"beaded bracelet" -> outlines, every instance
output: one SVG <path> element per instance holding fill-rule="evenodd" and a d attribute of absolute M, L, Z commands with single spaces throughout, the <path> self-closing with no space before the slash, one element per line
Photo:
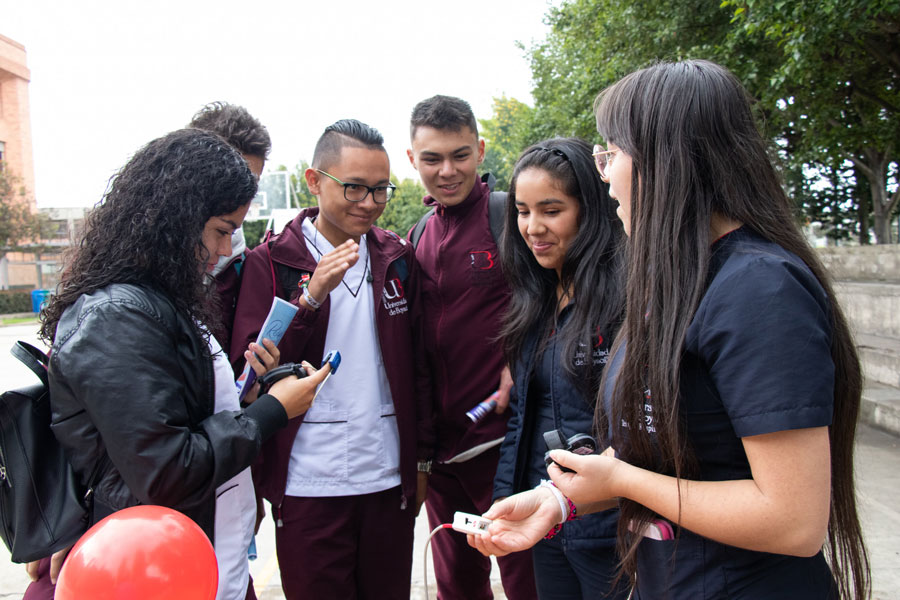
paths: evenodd
<path fill-rule="evenodd" d="M 552 539 L 561 530 L 563 523 L 577 518 L 577 510 L 575 504 L 567 497 L 562 494 L 562 493 L 551 480 L 542 480 L 536 489 L 542 487 L 549 489 L 553 494 L 560 506 L 562 516 L 560 520 L 544 537 L 544 539 Z"/>

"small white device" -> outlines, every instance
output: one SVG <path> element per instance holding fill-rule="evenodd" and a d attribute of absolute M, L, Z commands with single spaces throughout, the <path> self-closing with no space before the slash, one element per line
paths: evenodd
<path fill-rule="evenodd" d="M 454 520 L 452 524 L 452 529 L 458 532 L 478 535 L 487 533 L 487 530 L 492 520 L 476 515 L 457 511 L 454 515 Z"/>

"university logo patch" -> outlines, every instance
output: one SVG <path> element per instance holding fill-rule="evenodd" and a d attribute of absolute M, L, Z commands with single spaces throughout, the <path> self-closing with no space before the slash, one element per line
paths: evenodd
<path fill-rule="evenodd" d="M 491 251 L 470 251 L 470 259 L 472 268 L 478 270 L 487 270 L 492 269 L 495 263 Z"/>
<path fill-rule="evenodd" d="M 395 278 L 386 281 L 384 287 L 382 296 L 384 306 L 388 313 L 392 316 L 404 313 L 408 311 L 408 303 L 405 297 L 405 291 L 402 283 L 399 279 Z"/>

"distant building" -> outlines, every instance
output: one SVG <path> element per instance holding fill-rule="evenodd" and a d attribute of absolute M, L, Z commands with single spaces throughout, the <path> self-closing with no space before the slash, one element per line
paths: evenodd
<path fill-rule="evenodd" d="M 0 289 L 27 291 L 34 289 L 45 289 L 54 290 L 59 282 L 59 275 L 66 249 L 77 242 L 83 236 L 85 219 L 89 210 L 82 207 L 70 208 L 43 208 L 38 211 L 46 216 L 49 222 L 48 231 L 52 232 L 50 237 L 27 245 L 22 251 L 7 251 L 0 259 Z"/>
<path fill-rule="evenodd" d="M 30 72 L 26 65 L 26 52 L 24 46 L 0 34 L 0 168 L 8 171 L 18 177 L 26 189 L 33 209 L 35 208 L 34 189 L 34 175 L 28 88 Z"/>
<path fill-rule="evenodd" d="M 32 212 L 38 212 L 36 205 L 28 87 L 31 73 L 26 65 L 26 52 L 24 46 L 0 34 L 0 169 L 18 179 L 17 187 L 23 185 Z M 14 249 L 0 248 L 0 290 L 54 289 L 57 284 L 63 253 L 82 233 L 86 208 L 70 209 L 41 209 L 51 222 L 48 231 L 54 232 L 47 240 L 33 240 Z"/>

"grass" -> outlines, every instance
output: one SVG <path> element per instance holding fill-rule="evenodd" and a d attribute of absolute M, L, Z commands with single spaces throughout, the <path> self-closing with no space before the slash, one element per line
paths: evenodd
<path fill-rule="evenodd" d="M 33 324 L 37 325 L 39 322 L 38 316 L 24 316 L 22 317 L 0 317 L 0 326 L 14 325 L 25 324 Z"/>

